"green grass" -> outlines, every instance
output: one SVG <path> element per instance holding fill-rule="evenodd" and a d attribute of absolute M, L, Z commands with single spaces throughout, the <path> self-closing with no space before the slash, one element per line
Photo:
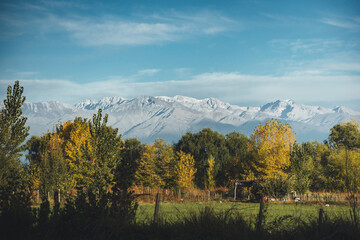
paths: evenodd
<path fill-rule="evenodd" d="M 162 220 L 169 222 L 176 222 L 195 213 L 198 213 L 208 206 L 216 212 L 222 212 L 226 211 L 230 214 L 239 214 L 246 220 L 255 219 L 259 211 L 259 203 L 164 203 L 160 205 L 160 216 Z M 323 207 L 326 216 L 330 218 L 341 217 L 350 217 L 349 212 L 350 208 L 347 206 L 335 205 L 331 205 L 328 207 L 319 205 L 299 204 L 292 204 L 273 203 L 269 204 L 266 204 L 266 217 L 267 221 L 272 221 L 276 218 L 287 216 L 291 216 L 306 221 L 317 217 L 319 213 L 319 209 Z M 140 204 L 136 216 L 137 223 L 147 223 L 152 221 L 155 207 L 155 204 Z"/>
<path fill-rule="evenodd" d="M 253 239 L 259 240 L 266 239 L 283 240 L 292 239 L 296 240 L 339 239 L 359 239 L 360 233 L 360 225 L 351 220 L 349 213 L 349 207 L 342 205 L 332 205 L 328 207 L 310 203 L 292 204 L 273 203 L 266 204 L 264 221 L 258 221 L 259 203 L 221 202 L 206 203 L 188 203 L 164 203 L 160 205 L 160 221 L 153 222 L 154 204 L 140 204 L 136 216 L 137 223 L 124 221 L 121 215 L 113 215 L 106 211 L 101 211 L 97 208 L 92 208 L 86 205 L 86 211 L 82 208 L 68 210 L 64 208 L 57 214 L 29 216 L 25 218 L 13 211 L 13 214 L 0 216 L 0 236 L 11 236 L 15 239 L 85 239 L 89 240 L 96 239 L 145 239 L 170 239 L 178 240 L 183 239 L 194 240 L 204 239 L 208 240 L 217 239 Z M 319 222 L 319 208 L 324 208 L 325 213 Z M 29 219 L 23 224 L 18 224 L 21 219 Z"/>

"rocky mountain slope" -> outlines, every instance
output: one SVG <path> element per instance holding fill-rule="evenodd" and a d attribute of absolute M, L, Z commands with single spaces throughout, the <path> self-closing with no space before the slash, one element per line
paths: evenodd
<path fill-rule="evenodd" d="M 249 136 L 257 124 L 273 118 L 291 125 L 298 141 L 306 141 L 315 140 L 322 141 L 328 137 L 330 128 L 339 122 L 353 118 L 360 121 L 360 113 L 344 107 L 336 107 L 332 109 L 319 106 L 313 106 L 295 103 L 291 100 L 275 101 L 259 107 L 243 107 L 229 104 L 214 98 L 198 99 L 182 96 L 169 97 L 163 96 L 154 97 L 148 96 L 143 96 L 138 98 L 128 99 L 121 97 L 106 97 L 99 101 L 91 100 L 86 100 L 73 105 L 56 101 L 50 101 L 38 103 L 25 103 L 23 107 L 23 113 L 28 119 L 31 135 L 40 135 L 48 130 L 52 131 L 57 123 L 72 120 L 76 117 L 91 118 L 98 108 L 102 108 L 104 112 L 109 114 L 109 125 L 118 128 L 121 134 L 126 138 L 136 137 L 144 142 L 150 142 L 157 138 L 163 138 L 167 141 L 175 142 L 188 131 L 196 132 L 206 127 L 211 128 L 224 134 L 234 131 L 239 131 Z"/>

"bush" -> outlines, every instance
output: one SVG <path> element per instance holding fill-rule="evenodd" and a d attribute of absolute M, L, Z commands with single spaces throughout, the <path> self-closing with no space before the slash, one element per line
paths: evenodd
<path fill-rule="evenodd" d="M 286 195 L 290 193 L 291 189 L 291 182 L 285 177 L 280 175 L 273 178 L 271 178 L 262 183 L 260 189 L 262 195 L 265 196 L 269 196 L 278 199 L 284 198 Z"/>

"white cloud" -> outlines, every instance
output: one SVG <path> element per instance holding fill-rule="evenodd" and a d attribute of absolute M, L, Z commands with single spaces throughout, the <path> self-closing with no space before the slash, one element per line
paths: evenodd
<path fill-rule="evenodd" d="M 144 70 L 140 70 L 136 73 L 128 77 L 119 75 L 117 76 L 110 76 L 105 79 L 105 81 L 112 81 L 123 82 L 134 81 L 139 79 L 143 77 L 150 77 L 155 75 L 156 74 L 162 70 L 160 69 L 142 69 Z"/>
<path fill-rule="evenodd" d="M 139 72 L 135 75 L 136 77 L 145 76 L 143 75 L 148 76 L 152 76 L 156 74 L 162 70 L 159 69 L 146 69 L 142 70 L 138 71 Z"/>
<path fill-rule="evenodd" d="M 220 32 L 223 32 L 225 29 L 221 27 L 209 27 L 211 28 L 207 28 L 203 30 L 204 33 L 209 34 L 216 34 Z"/>
<path fill-rule="evenodd" d="M 191 73 L 191 69 L 190 68 L 186 68 L 185 67 L 181 68 L 177 68 L 172 71 L 174 71 L 176 75 L 180 76 L 184 76 L 189 74 Z"/>

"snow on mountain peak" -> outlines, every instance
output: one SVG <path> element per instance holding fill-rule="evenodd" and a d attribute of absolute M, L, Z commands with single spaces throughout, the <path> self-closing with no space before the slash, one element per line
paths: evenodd
<path fill-rule="evenodd" d="M 61 116 L 62 114 L 73 113 L 76 109 L 73 105 L 66 103 L 65 103 L 58 101 L 44 101 L 46 102 L 35 103 L 25 102 L 23 106 L 22 105 L 22 110 L 25 115 L 28 114 L 51 114 L 55 113 L 56 115 Z"/>
<path fill-rule="evenodd" d="M 334 108 L 333 107 L 333 111 L 337 113 L 345 114 L 354 115 L 360 115 L 360 113 L 346 107 L 342 106 L 338 106 Z"/>
<path fill-rule="evenodd" d="M 82 109 L 88 109 L 88 106 L 91 106 L 96 104 L 98 102 L 95 100 L 86 99 L 76 104 L 75 105 L 76 108 L 80 109 L 84 108 Z"/>
<path fill-rule="evenodd" d="M 113 105 L 119 103 L 120 103 L 125 100 L 126 100 L 125 98 L 118 96 L 114 97 L 105 97 L 100 100 L 100 103 L 104 104 Z"/>
<path fill-rule="evenodd" d="M 212 112 L 216 110 L 229 110 L 233 107 L 237 107 L 238 106 L 233 106 L 228 103 L 223 102 L 218 99 L 214 98 L 196 99 L 195 98 L 178 95 L 177 95 L 173 97 L 159 96 L 155 98 L 157 98 L 167 102 L 173 103 L 175 102 L 180 104 L 191 109 L 201 112 Z"/>
<path fill-rule="evenodd" d="M 112 107 L 115 105 L 117 105 L 122 103 L 127 99 L 117 96 L 119 97 L 105 97 L 100 100 L 101 101 L 91 100 L 87 99 L 75 105 L 76 108 L 83 109 L 92 110 L 100 108 L 104 109 L 104 110 Z"/>
<path fill-rule="evenodd" d="M 289 104 L 293 104 L 292 105 L 296 103 L 291 99 L 287 99 L 283 101 L 287 103 Z"/>
<path fill-rule="evenodd" d="M 277 101 L 269 103 L 266 104 L 261 107 L 260 111 L 265 112 L 270 112 L 280 116 L 285 109 L 286 109 L 290 110 L 291 106 L 292 108 L 294 104 L 292 100 L 284 100 L 286 101 L 277 100 Z"/>
<path fill-rule="evenodd" d="M 163 138 L 167 141 L 175 141 L 188 131 L 198 131 L 205 127 L 210 127 L 225 134 L 232 131 L 239 131 L 249 135 L 257 124 L 272 118 L 287 122 L 291 125 L 301 141 L 308 140 L 322 140 L 326 138 L 330 128 L 339 122 L 353 118 L 360 121 L 360 113 L 342 106 L 331 109 L 319 106 L 314 106 L 295 103 L 293 100 L 279 100 L 268 103 L 260 107 L 242 107 L 224 102 L 215 98 L 198 99 L 179 95 L 172 97 L 160 96 L 156 97 L 148 96 L 143 96 L 131 99 L 126 99 L 122 97 L 106 97 L 99 100 L 86 100 L 79 102 L 75 106 L 57 101 L 51 101 L 39 103 L 25 103 L 23 107 L 23 114 L 28 118 L 31 134 L 38 135 L 54 127 L 57 123 L 75 119 L 77 117 L 90 118 L 96 109 L 101 108 L 109 115 L 109 124 L 119 129 L 124 137 L 136 137 L 143 141 L 150 142 L 157 138 Z"/>
<path fill-rule="evenodd" d="M 266 114 L 275 118 L 280 118 L 285 120 L 300 121 L 308 121 L 317 115 L 333 113 L 334 110 L 318 106 L 314 106 L 302 104 L 296 104 L 293 100 L 289 99 L 284 101 L 279 100 L 266 104 L 261 107 L 260 112 Z"/>

